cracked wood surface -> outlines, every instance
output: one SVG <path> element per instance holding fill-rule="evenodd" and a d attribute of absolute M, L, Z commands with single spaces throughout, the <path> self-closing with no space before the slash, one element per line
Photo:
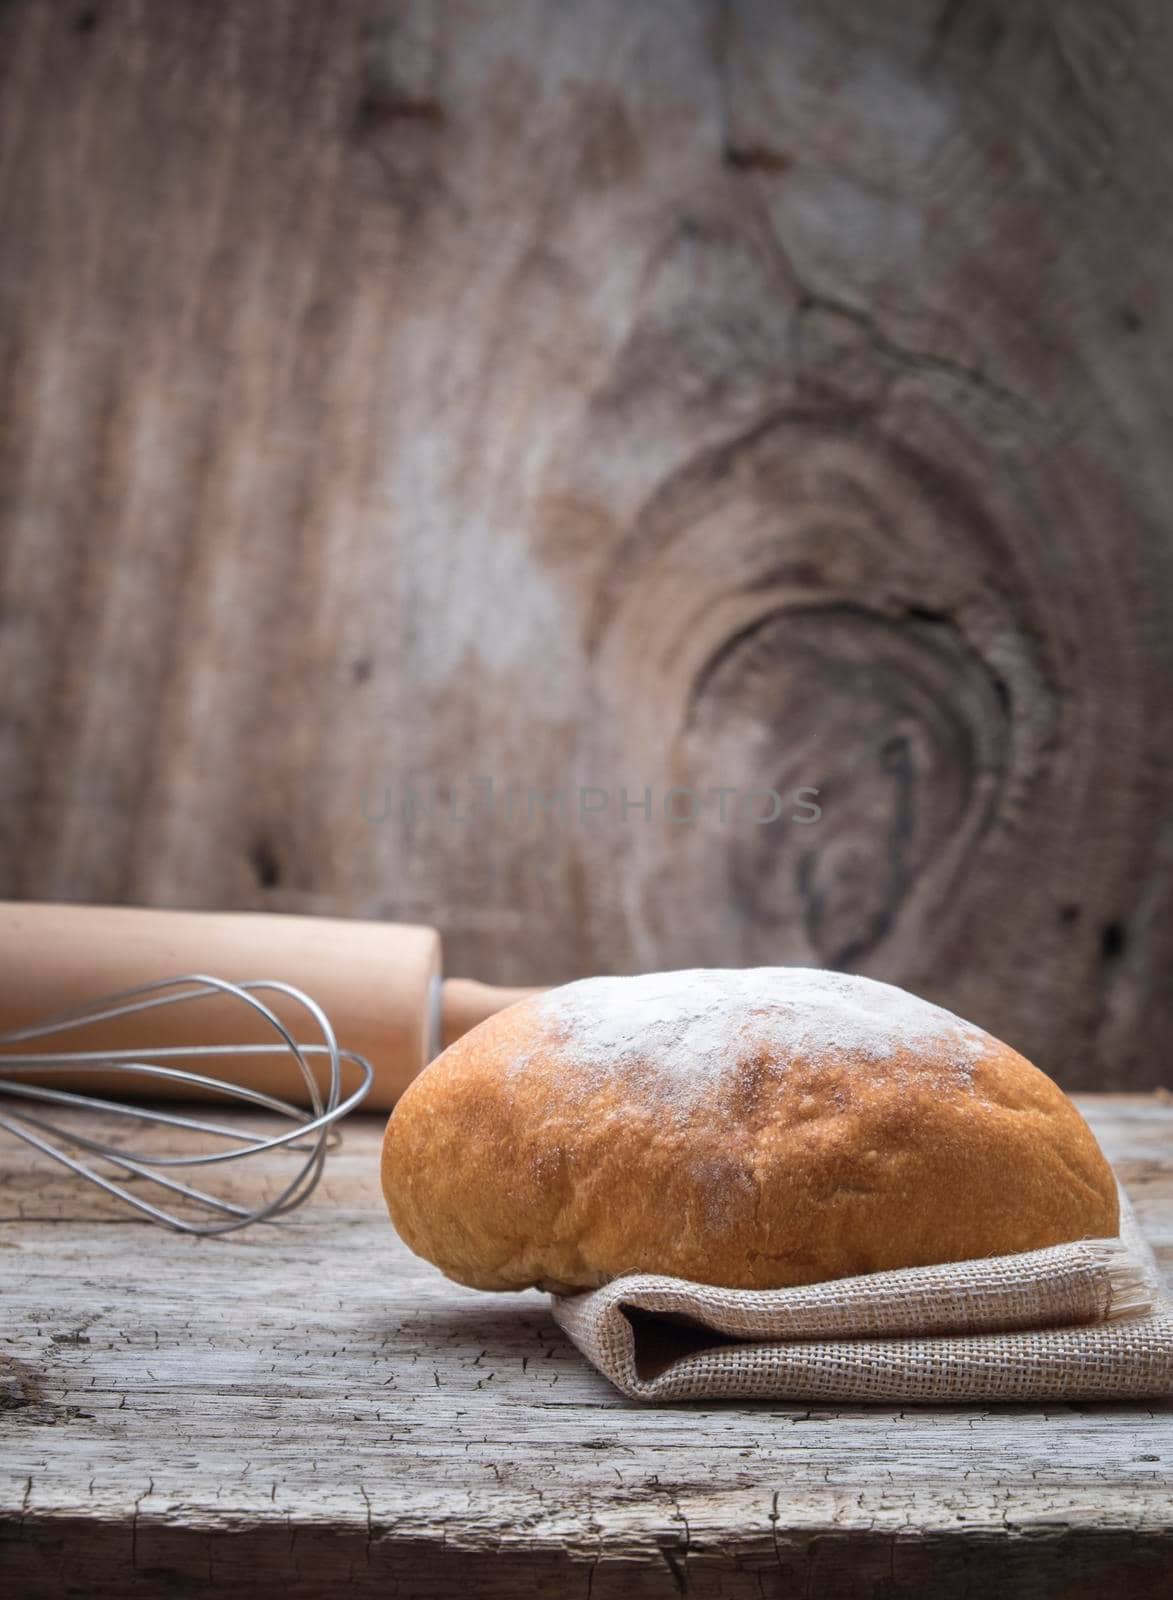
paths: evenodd
<path fill-rule="evenodd" d="M 64 1594 L 313 1597 L 326 1592 L 430 1597 L 572 1593 L 587 1596 L 963 1596 L 981 1582 L 994 1593 L 1028 1596 L 1165 1595 L 1173 1550 L 1173 1406 L 1155 1405 L 824 1410 L 776 1403 L 640 1408 L 623 1401 L 564 1341 L 539 1295 L 484 1295 L 450 1284 L 400 1246 L 384 1216 L 375 1173 L 380 1123 L 353 1120 L 310 1208 L 284 1223 L 216 1241 L 190 1241 L 127 1219 L 114 1203 L 6 1142 L 0 1191 L 0 1589 L 28 1600 Z M 1080 1102 L 1125 1183 L 1165 1272 L 1173 1277 L 1173 1106 L 1165 1099 L 1114 1096 Z M 280 1182 L 282 1160 L 272 1155 L 232 1180 L 256 1190 Z"/>
<path fill-rule="evenodd" d="M 220 0 L 217 5 L 5 0 L 0 18 L 0 894 L 378 916 L 438 924 L 455 972 L 516 984 L 694 964 L 839 964 L 905 984 L 1005 1037 L 1068 1087 L 1156 1087 L 1173 1050 L 1173 697 L 1172 208 L 1155 202 L 1172 188 L 1173 9 L 1161 0 L 589 0 L 334 0 Z M 790 807 L 769 827 L 725 816 L 723 795 L 818 788 L 821 819 Z M 662 815 L 674 786 L 705 796 L 695 826 Z M 568 818 L 529 810 L 525 792 L 568 796 Z"/>

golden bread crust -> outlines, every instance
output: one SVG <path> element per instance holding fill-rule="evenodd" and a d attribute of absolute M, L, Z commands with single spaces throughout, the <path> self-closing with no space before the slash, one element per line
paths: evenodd
<path fill-rule="evenodd" d="M 559 1001 L 583 984 L 521 1002 L 483 1023 L 446 1050 L 407 1090 L 389 1121 L 383 1146 L 382 1181 L 392 1220 L 407 1244 L 458 1282 L 485 1289 L 582 1289 L 630 1272 L 657 1272 L 730 1288 L 778 1288 L 887 1269 L 1018 1252 L 1118 1231 L 1115 1177 L 1080 1114 L 1056 1084 L 1006 1044 L 886 985 L 806 972 L 802 994 L 823 996 L 830 1016 L 881 989 L 920 1010 L 899 1012 L 879 1044 L 866 1032 L 802 1025 L 802 1000 L 785 1009 L 798 969 L 759 969 L 752 994 L 780 995 L 775 1022 L 758 1025 L 766 1009 L 732 995 L 719 1070 L 686 1061 L 687 1032 L 637 1019 L 608 1055 L 584 1043 L 574 1003 Z M 587 981 L 637 985 L 642 979 Z"/>

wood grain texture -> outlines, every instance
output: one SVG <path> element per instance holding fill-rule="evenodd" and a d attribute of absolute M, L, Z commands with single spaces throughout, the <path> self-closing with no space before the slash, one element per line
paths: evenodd
<path fill-rule="evenodd" d="M 349 0 L 326 7 L 267 0 L 152 6 L 137 0 L 9 0 L 0 11 L 0 894 L 395 917 L 439 924 L 455 971 L 507 983 L 695 963 L 837 964 L 904 983 L 1002 1035 L 1068 1086 L 1157 1085 L 1173 1048 L 1173 629 L 1173 463 L 1165 438 L 1173 391 L 1170 180 L 1173 23 L 1161 0 L 894 0 L 552 3 L 548 0 Z M 721 819 L 719 789 L 792 791 L 818 789 L 819 821 Z M 673 787 L 707 796 L 695 823 L 664 817 Z M 568 816 L 525 801 L 561 789 Z M 652 789 L 654 818 L 620 806 Z"/>
<path fill-rule="evenodd" d="M 295 1219 L 220 1240 L 191 1241 L 145 1225 L 32 1154 L 5 1147 L 0 1219 L 4 1322 L 0 1361 L 0 1585 L 25 1600 L 61 1595 L 316 1596 L 325 1592 L 432 1597 L 466 1594 L 632 1596 L 964 1596 L 980 1587 L 1021 1597 L 1164 1596 L 1173 1549 L 1173 1408 L 1165 1404 L 826 1410 L 778 1403 L 646 1408 L 626 1403 L 562 1338 L 540 1296 L 481 1294 L 449 1283 L 403 1248 L 387 1224 L 377 1184 L 378 1122 L 352 1121 L 318 1196 Z M 1143 1097 L 1089 1097 L 1080 1103 L 1121 1175 L 1165 1272 L 1173 1277 L 1173 1106 Z M 238 1175 L 253 1199 L 285 1169 L 272 1153 Z"/>

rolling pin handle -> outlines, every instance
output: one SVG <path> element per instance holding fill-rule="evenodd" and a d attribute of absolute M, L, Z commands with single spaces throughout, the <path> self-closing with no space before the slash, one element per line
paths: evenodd
<path fill-rule="evenodd" d="M 489 985 L 473 980 L 453 978 L 443 981 L 440 1042 L 442 1049 L 492 1015 L 540 991 L 534 988 L 508 988 Z"/>

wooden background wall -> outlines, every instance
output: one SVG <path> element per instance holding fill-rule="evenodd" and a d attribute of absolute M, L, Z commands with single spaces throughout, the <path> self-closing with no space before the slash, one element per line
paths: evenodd
<path fill-rule="evenodd" d="M 435 921 L 448 937 L 452 969 L 516 982 L 693 962 L 839 964 L 907 984 L 1001 1032 L 1070 1086 L 1166 1082 L 1173 1035 L 1173 448 L 1173 18 L 1162 0 L 342 0 L 8 0 L 0 6 L 0 891 L 9 896 L 299 910 Z M 671 786 L 819 791 L 817 823 L 721 818 L 713 798 L 690 825 L 660 811 Z M 527 814 L 526 791 L 567 790 L 570 816 Z M 616 817 L 621 785 L 657 811 Z"/>

